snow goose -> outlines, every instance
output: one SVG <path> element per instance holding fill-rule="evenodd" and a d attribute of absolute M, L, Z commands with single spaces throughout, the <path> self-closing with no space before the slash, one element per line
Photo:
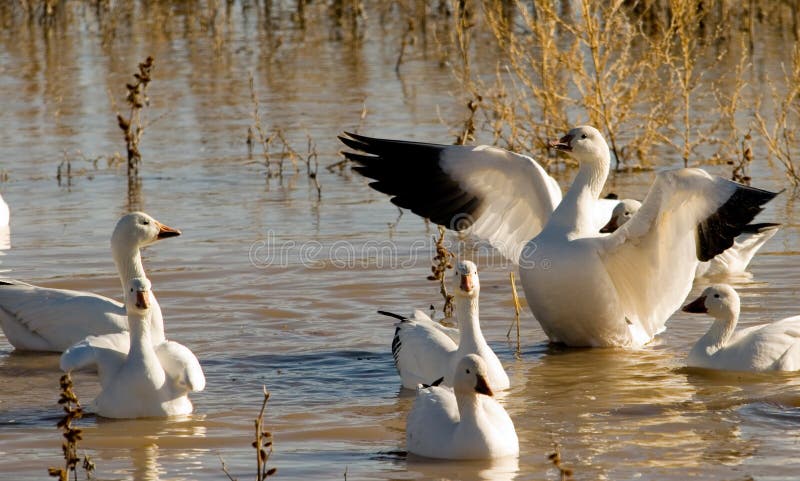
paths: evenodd
<path fill-rule="evenodd" d="M 408 453 L 432 458 L 465 460 L 470 459 L 485 459 L 519 455 L 518 438 L 512 421 L 505 410 L 495 399 L 487 381 L 487 368 L 483 359 L 474 353 L 460 359 L 455 368 L 453 389 L 435 386 L 418 389 L 414 404 L 407 418 L 406 441 Z"/>
<path fill-rule="evenodd" d="M 745 274 L 746 269 L 756 252 L 779 230 L 781 224 L 771 223 L 760 223 L 743 226 L 742 233 L 735 238 L 732 246 L 708 261 L 699 263 L 695 273 L 695 277 L 723 275 L 729 276 Z M 641 203 L 633 199 L 622 199 L 612 212 L 611 219 L 599 232 L 603 233 L 611 233 L 629 220 L 641 208 Z"/>
<path fill-rule="evenodd" d="M 199 362 L 195 356 L 187 347 L 172 341 L 156 341 L 152 335 L 154 324 L 150 281 L 145 278 L 133 278 L 127 284 L 129 290 L 125 304 L 130 332 L 88 337 L 65 351 L 60 358 L 61 369 L 67 372 L 96 365 L 102 390 L 93 403 L 93 409 L 98 415 L 111 418 L 159 417 L 190 414 L 194 409 L 187 393 L 202 391 L 205 386 L 205 378 Z"/>
<path fill-rule="evenodd" d="M 460 283 L 454 294 L 455 313 L 459 326 L 458 332 L 455 336 L 453 331 L 432 320 L 421 311 L 417 310 L 412 318 L 408 318 L 383 311 L 378 312 L 400 319 L 396 326 L 392 347 L 392 353 L 404 388 L 415 389 L 421 384 L 428 385 L 442 378 L 445 386 L 452 386 L 456 364 L 467 354 L 477 354 L 486 362 L 489 385 L 495 390 L 503 390 L 509 387 L 509 379 L 496 355 L 486 342 L 480 327 L 478 302 L 480 286 L 476 265 L 470 261 L 457 262 L 456 270 Z"/>
<path fill-rule="evenodd" d="M 10 210 L 8 205 L 0 194 L 0 228 L 4 227 L 8 227 L 10 222 Z"/>
<path fill-rule="evenodd" d="M 791 371 L 800 370 L 800 316 L 790 317 L 768 324 L 754 326 L 735 331 L 740 312 L 740 297 L 730 285 L 720 284 L 707 287 L 697 299 L 683 307 L 683 311 L 693 313 L 706 313 L 715 319 L 708 331 L 692 348 L 686 363 L 691 367 L 738 371 Z"/>
<path fill-rule="evenodd" d="M 690 289 L 698 261 L 707 261 L 732 245 L 733 240 L 775 194 L 713 176 L 697 168 L 659 172 L 639 212 L 624 226 L 608 236 L 600 236 L 596 204 L 609 172 L 610 152 L 601 133 L 588 125 L 573 129 L 552 147 L 568 153 L 580 163 L 580 168 L 564 199 L 554 204 L 556 186 L 530 158 L 491 147 L 460 148 L 375 139 L 351 135 L 345 144 L 370 155 L 347 154 L 362 174 L 377 181 L 370 184 L 375 189 L 393 196 L 392 201 L 449 228 L 464 230 L 488 241 L 520 266 L 520 276 L 529 306 L 551 341 L 574 346 L 641 346 L 663 330 L 667 318 L 680 307 Z"/>
<path fill-rule="evenodd" d="M 516 262 L 526 242 L 539 233 L 562 199 L 562 192 L 557 182 L 532 158 L 492 146 L 482 145 L 477 146 L 445 145 L 373 138 L 351 133 L 346 133 L 338 138 L 350 148 L 366 153 L 343 152 L 346 157 L 357 164 L 354 170 L 376 181 L 369 184 L 374 190 L 391 195 L 393 203 L 452 230 L 465 232 L 487 240 L 512 262 Z M 612 211 L 619 201 L 610 197 L 594 201 L 591 209 L 594 224 L 598 230 L 609 221 Z"/>
<path fill-rule="evenodd" d="M 88 336 L 127 331 L 125 306 L 115 300 L 88 292 L 40 287 L 13 280 L 2 280 L 0 284 L 0 324 L 9 342 L 17 349 L 21 350 L 62 352 L 68 347 Z M 145 213 L 135 212 L 123 216 L 117 223 L 111 238 L 111 250 L 124 291 L 129 278 L 144 276 L 144 270 L 139 249 L 162 239 L 180 235 L 180 231 L 160 223 Z M 150 301 L 155 323 L 153 338 L 158 341 L 163 340 L 163 322 L 160 307 L 153 296 Z"/>

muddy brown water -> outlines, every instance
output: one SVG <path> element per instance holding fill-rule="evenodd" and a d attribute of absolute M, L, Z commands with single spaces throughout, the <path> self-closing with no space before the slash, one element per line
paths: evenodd
<path fill-rule="evenodd" d="M 234 4 L 214 30 L 202 24 L 202 12 L 132 10 L 144 20 L 111 28 L 85 6 L 70 2 L 71 10 L 48 31 L 35 21 L 12 18 L 0 36 L 0 167 L 9 174 L 0 190 L 12 209 L 10 245 L 0 258 L 1 274 L 45 286 L 85 289 L 118 298 L 119 286 L 108 248 L 114 221 L 130 207 L 124 170 L 108 166 L 107 157 L 124 149 L 110 97 L 121 107 L 124 84 L 146 54 L 157 58 L 148 117 L 157 120 L 142 138 L 142 189 L 133 201 L 158 219 L 183 231 L 183 235 L 145 249 L 145 262 L 164 313 L 168 336 L 190 347 L 200 359 L 207 377 L 207 390 L 192 396 L 196 412 L 187 419 L 112 421 L 90 417 L 79 422 L 84 432 L 80 448 L 96 462 L 98 479 L 224 480 L 220 456 L 234 476 L 247 480 L 255 471 L 252 428 L 264 384 L 272 393 L 265 422 L 276 437 L 272 463 L 282 479 L 496 479 L 557 479 L 547 457 L 556 443 L 577 479 L 796 479 L 800 466 L 800 378 L 791 374 L 763 376 L 686 371 L 682 364 L 691 345 L 708 327 L 711 319 L 676 313 L 655 343 L 639 351 L 552 348 L 527 308 L 522 313 L 522 354 L 517 358 L 505 334 L 514 317 L 507 273 L 513 269 L 496 255 L 465 240 L 458 252 L 477 260 L 482 281 L 481 316 L 484 333 L 510 373 L 512 388 L 502 400 L 515 422 L 522 447 L 519 460 L 490 463 L 446 463 L 404 458 L 404 418 L 413 398 L 400 390 L 390 351 L 392 324 L 374 312 L 379 309 L 404 312 L 441 303 L 435 283 L 427 281 L 435 229 L 408 212 L 396 222 L 399 211 L 355 173 L 324 169 L 339 160 L 336 134 L 356 127 L 369 134 L 448 142 L 454 135 L 440 120 L 464 117 L 450 69 L 440 67 L 435 58 L 409 57 L 398 77 L 394 68 L 401 33 L 369 24 L 360 43 L 328 25 L 321 31 L 297 32 L 284 12 L 272 12 L 277 29 L 266 32 L 263 13 Z M 47 468 L 62 462 L 57 422 L 58 355 L 17 353 L 0 335 L 0 478 L 17 480 L 44 479 Z M 751 277 L 732 280 L 743 297 L 743 326 L 798 314 L 798 218 L 788 192 L 771 203 L 761 218 L 785 225 L 751 263 Z M 266 179 L 258 152 L 250 159 L 245 141 L 253 110 L 247 77 L 252 70 L 265 128 L 280 127 L 297 150 L 304 154 L 307 134 L 318 145 L 322 199 L 304 173 L 286 165 L 284 178 Z M 609 190 L 641 199 L 654 175 L 649 173 L 611 175 Z M 752 173 L 755 185 L 775 190 L 786 186 L 779 167 L 757 162 Z M 75 374 L 77 395 L 87 404 L 99 390 L 94 374 Z M 56 169 L 65 158 L 71 159 L 72 182 L 57 184 Z M 659 166 L 679 165 L 678 154 L 659 159 Z M 572 173 L 559 177 L 566 188 Z"/>

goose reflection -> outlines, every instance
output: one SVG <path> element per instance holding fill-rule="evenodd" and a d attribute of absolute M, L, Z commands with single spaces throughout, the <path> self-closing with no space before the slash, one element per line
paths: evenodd
<path fill-rule="evenodd" d="M 477 461 L 447 461 L 435 460 L 409 455 L 407 462 L 407 466 L 409 474 L 417 474 L 419 479 L 426 479 L 472 481 L 503 481 L 516 479 L 519 472 L 519 460 L 516 456 Z"/>
<path fill-rule="evenodd" d="M 576 469 L 612 479 L 621 479 L 658 469 L 702 468 L 711 459 L 740 464 L 752 451 L 739 433 L 737 417 L 712 411 L 697 401 L 698 387 L 687 380 L 687 376 L 679 368 L 682 357 L 660 346 L 636 350 L 608 349 L 573 349 L 551 346 L 546 349 L 538 362 L 530 366 L 523 391 L 509 396 L 509 413 L 522 410 L 527 416 L 515 416 L 519 421 L 517 427 L 521 439 L 553 439 L 560 444 L 565 462 L 580 458 Z"/>

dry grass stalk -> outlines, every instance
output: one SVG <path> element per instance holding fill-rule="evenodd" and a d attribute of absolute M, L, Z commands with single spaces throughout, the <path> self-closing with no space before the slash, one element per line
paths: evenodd
<path fill-rule="evenodd" d="M 255 441 L 251 444 L 257 450 L 257 476 L 256 481 L 262 481 L 267 478 L 276 474 L 277 468 L 274 467 L 270 468 L 267 463 L 273 450 L 273 440 L 271 432 L 265 430 L 263 420 L 267 403 L 270 397 L 270 393 L 264 385 L 263 388 L 263 399 L 261 409 L 255 421 Z M 230 472 L 224 460 L 220 457 L 223 471 L 230 481 L 239 481 Z"/>
<path fill-rule="evenodd" d="M 561 481 L 568 481 L 573 480 L 573 473 L 572 469 L 565 467 L 562 463 L 559 446 L 556 444 L 554 447 L 555 451 L 547 457 L 551 462 L 559 471 Z"/>
<path fill-rule="evenodd" d="M 316 144 L 311 138 L 310 134 L 307 134 L 307 154 L 306 159 L 307 175 L 313 182 L 317 192 L 317 199 L 321 201 L 321 186 L 319 182 L 318 175 L 319 162 L 318 161 L 318 154 Z M 311 165 L 312 160 L 314 166 L 312 171 Z"/>
<path fill-rule="evenodd" d="M 267 463 L 273 451 L 272 433 L 264 429 L 263 422 L 264 415 L 267 403 L 270 397 L 270 394 L 265 385 L 263 388 L 263 400 L 261 409 L 258 416 L 255 421 L 255 439 L 253 446 L 257 451 L 257 470 L 258 474 L 257 481 L 261 481 L 275 474 L 278 469 L 274 467 L 270 468 Z"/>
<path fill-rule="evenodd" d="M 68 481 L 70 471 L 74 474 L 75 481 L 78 479 L 77 468 L 80 458 L 77 453 L 78 447 L 78 441 L 82 440 L 81 430 L 71 424 L 82 417 L 83 411 L 77 396 L 74 392 L 71 377 L 68 373 L 60 377 L 60 385 L 61 391 L 58 404 L 62 405 L 65 414 L 57 424 L 57 427 L 61 429 L 64 440 L 62 444 L 62 450 L 65 461 L 64 467 L 48 467 L 48 472 L 51 477 L 58 477 L 60 481 Z M 95 465 L 88 456 L 84 456 L 82 466 L 86 472 L 87 478 L 91 478 Z"/>
<path fill-rule="evenodd" d="M 442 310 L 445 319 L 452 317 L 454 306 L 453 302 L 454 296 L 448 293 L 446 285 L 446 270 L 453 267 L 451 260 L 456 256 L 444 246 L 445 230 L 443 226 L 438 226 L 439 236 L 435 241 L 436 248 L 436 252 L 433 258 L 433 264 L 431 267 L 432 274 L 426 278 L 431 281 L 439 281 L 440 293 L 445 301 Z"/>
<path fill-rule="evenodd" d="M 256 139 L 261 143 L 264 160 L 263 164 L 266 169 L 266 175 L 268 178 L 272 177 L 271 165 L 272 166 L 270 151 L 271 151 L 271 144 L 275 138 L 276 134 L 274 133 L 269 136 L 267 136 L 261 122 L 261 116 L 259 110 L 259 102 L 255 90 L 253 73 L 249 72 L 249 84 L 251 99 L 253 105 L 252 118 L 253 124 L 248 130 L 248 147 L 252 152 L 252 146 Z M 256 135 L 253 135 L 254 131 Z"/>
<path fill-rule="evenodd" d="M 135 82 L 126 84 L 127 92 L 126 101 L 131 108 L 127 119 L 118 113 L 117 118 L 118 124 L 124 134 L 127 149 L 128 171 L 129 178 L 138 177 L 140 164 L 142 159 L 139 149 L 140 140 L 145 130 L 141 115 L 145 106 L 149 105 L 149 100 L 146 93 L 147 88 L 151 80 L 151 73 L 154 66 L 154 60 L 152 56 L 148 56 L 145 61 L 138 65 L 139 71 L 134 74 Z"/>
<path fill-rule="evenodd" d="M 515 319 L 507 331 L 507 338 L 510 338 L 510 334 L 513 327 L 516 326 L 516 348 L 515 355 L 520 357 L 521 353 L 520 319 L 521 305 L 517 293 L 514 272 L 510 272 L 509 275 L 512 292 L 512 299 L 514 304 L 515 314 Z"/>
<path fill-rule="evenodd" d="M 787 89 L 782 96 L 772 81 L 768 81 L 774 112 L 774 121 L 770 128 L 761 112 L 761 101 L 759 100 L 755 109 L 755 128 L 762 138 L 767 148 L 768 158 L 776 158 L 783 166 L 787 177 L 796 189 L 800 184 L 800 171 L 796 165 L 793 156 L 793 147 L 797 145 L 797 137 L 793 127 L 800 118 L 800 106 L 797 101 L 800 96 L 800 45 L 796 44 L 793 49 L 792 64 L 789 70 L 784 69 L 783 76 L 783 86 Z"/>

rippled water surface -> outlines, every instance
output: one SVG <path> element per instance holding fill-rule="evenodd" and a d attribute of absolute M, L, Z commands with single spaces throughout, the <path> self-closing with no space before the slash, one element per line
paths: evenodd
<path fill-rule="evenodd" d="M 187 419 L 118 421 L 84 418 L 81 451 L 93 457 L 99 479 L 225 480 L 220 457 L 234 476 L 249 480 L 255 471 L 255 454 L 250 445 L 264 385 L 272 392 L 265 420 L 276 439 L 272 462 L 282 479 L 441 479 L 557 479 L 547 457 L 556 443 L 577 479 L 795 479 L 800 469 L 800 378 L 792 375 L 761 376 L 688 371 L 681 366 L 690 346 L 708 327 L 710 319 L 677 313 L 654 344 L 639 351 L 552 348 L 527 308 L 522 312 L 522 356 L 505 334 L 514 318 L 507 266 L 496 255 L 463 247 L 462 254 L 475 257 L 481 270 L 481 316 L 484 333 L 510 373 L 512 388 L 502 401 L 516 424 L 521 444 L 520 460 L 492 463 L 444 463 L 404 458 L 404 421 L 413 397 L 400 391 L 390 352 L 393 327 L 376 309 L 404 312 L 441 303 L 436 284 L 427 281 L 435 229 L 408 212 L 397 220 L 398 210 L 350 169 L 324 169 L 340 160 L 336 134 L 356 127 L 369 134 L 449 142 L 464 111 L 451 70 L 416 51 L 394 72 L 403 29 L 367 22 L 360 42 L 331 19 L 300 30 L 282 2 L 271 11 L 233 2 L 222 19 L 208 16 L 200 2 L 192 7 L 136 6 L 127 17 L 99 18 L 90 3 L 66 2 L 70 7 L 48 30 L 34 18 L 11 17 L 0 34 L 0 167 L 9 175 L 0 190 L 12 209 L 10 245 L 0 258 L 2 274 L 45 286 L 90 290 L 118 298 L 119 286 L 109 251 L 109 236 L 118 216 L 137 206 L 184 234 L 145 249 L 145 262 L 164 313 L 168 336 L 190 347 L 201 360 L 207 379 L 207 390 L 194 395 L 195 413 Z M 0 478 L 19 480 L 45 479 L 47 467 L 62 463 L 58 420 L 58 356 L 15 352 L 0 335 Z M 743 325 L 798 314 L 798 218 L 788 191 L 771 203 L 761 218 L 785 224 L 751 264 L 752 278 L 734 281 L 743 297 Z M 142 189 L 129 198 L 125 171 L 106 160 L 125 148 L 113 113 L 124 104 L 124 83 L 147 54 L 156 57 L 148 114 L 153 123 L 143 135 Z M 254 110 L 247 79 L 252 71 L 264 129 L 280 129 L 303 157 L 310 136 L 319 155 L 320 198 L 301 161 L 298 174 L 287 160 L 283 178 L 266 179 L 259 149 L 249 158 L 246 141 Z M 608 188 L 629 197 L 643 197 L 653 173 L 611 175 Z M 786 186 L 780 168 L 756 162 L 754 184 L 775 190 Z M 94 374 L 75 374 L 77 395 L 87 404 L 99 390 Z M 73 179 L 56 182 L 57 167 L 69 158 Z M 662 160 L 662 166 L 679 165 L 678 155 Z M 572 173 L 559 177 L 565 187 Z"/>

